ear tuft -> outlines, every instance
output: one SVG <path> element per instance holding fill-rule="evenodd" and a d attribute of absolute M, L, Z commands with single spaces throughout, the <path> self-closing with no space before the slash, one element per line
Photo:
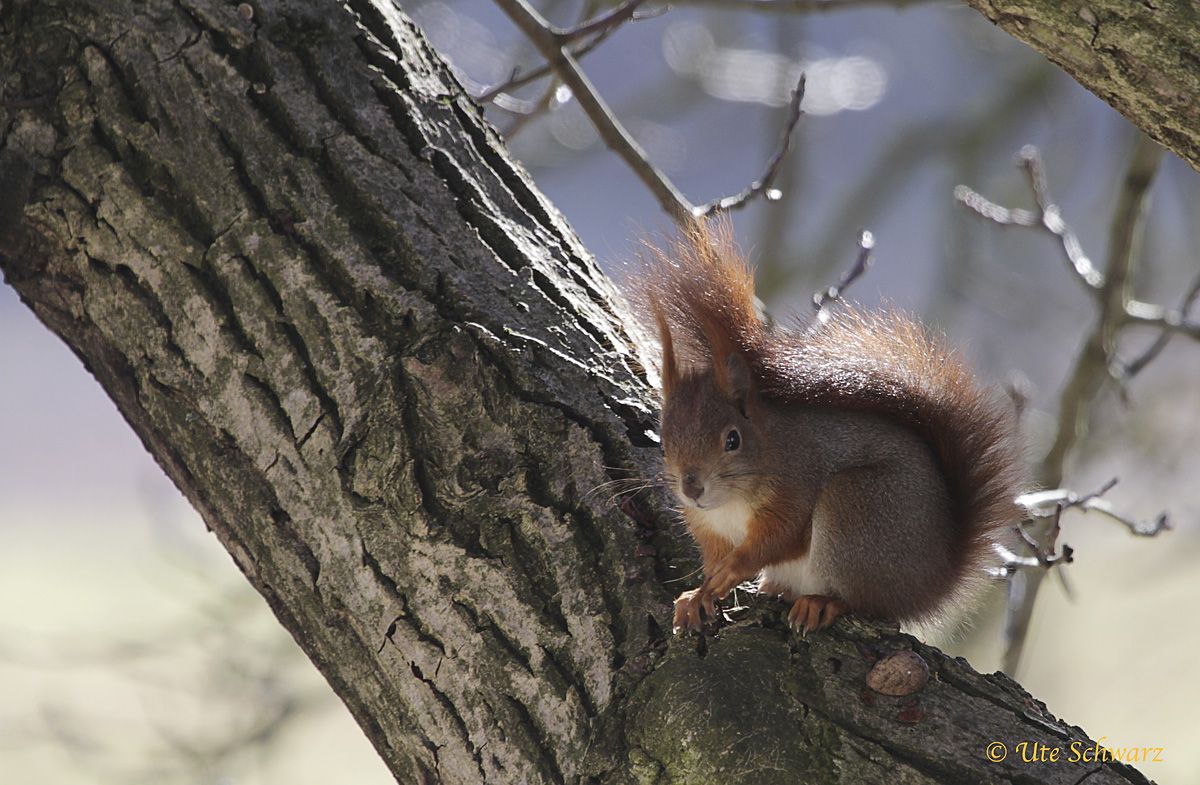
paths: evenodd
<path fill-rule="evenodd" d="M 668 398 L 678 386 L 679 380 L 679 372 L 674 350 L 672 338 L 668 324 L 660 308 L 655 305 L 654 315 L 660 335 L 660 339 L 662 347 L 662 361 L 661 365 L 662 381 L 662 391 L 664 400 Z"/>

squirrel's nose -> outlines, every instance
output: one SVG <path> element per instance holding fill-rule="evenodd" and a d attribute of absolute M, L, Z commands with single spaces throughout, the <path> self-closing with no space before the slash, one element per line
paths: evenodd
<path fill-rule="evenodd" d="M 682 489 L 685 495 L 697 502 L 703 494 L 704 488 L 702 484 L 697 482 L 696 472 L 694 470 L 685 472 L 682 478 Z"/>

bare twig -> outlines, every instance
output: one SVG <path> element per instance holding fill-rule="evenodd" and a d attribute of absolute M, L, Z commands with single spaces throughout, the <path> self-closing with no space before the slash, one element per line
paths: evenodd
<path fill-rule="evenodd" d="M 1061 395 L 1055 437 L 1050 449 L 1040 464 L 1037 480 L 1045 487 L 1061 486 L 1067 456 L 1086 431 L 1090 405 L 1106 380 L 1115 350 L 1116 335 L 1126 320 L 1127 282 L 1137 255 L 1136 241 L 1150 185 L 1161 161 L 1162 148 L 1146 137 L 1139 136 L 1130 159 L 1110 232 L 1109 255 L 1105 275 L 1088 277 L 1089 265 L 1081 265 L 1080 256 L 1071 254 L 1071 244 L 1064 240 L 1063 246 L 1078 277 L 1093 286 L 1092 281 L 1099 280 L 1099 314 L 1093 330 L 1079 355 Z M 1009 597 L 1020 601 L 1009 604 L 1004 670 L 1011 675 L 1015 674 L 1023 653 L 1034 606 L 1044 573 L 1029 572 L 1014 579 L 1023 584 L 1022 591 Z M 1049 205 L 1039 165 L 1027 168 L 1041 204 Z"/>
<path fill-rule="evenodd" d="M 634 18 L 638 8 L 644 4 L 647 0 L 627 0 L 605 13 L 571 28 L 551 30 L 562 46 L 593 34 L 610 32 L 625 22 Z"/>
<path fill-rule="evenodd" d="M 1062 514 L 1067 505 L 1058 502 L 1053 511 L 1054 522 L 1046 538 L 1046 543 L 1044 547 L 1027 531 L 1023 522 L 1017 525 L 1014 530 L 1032 556 L 1020 556 L 998 542 L 993 547 L 1002 560 L 1002 565 L 993 571 L 994 576 L 1010 579 L 1010 591 L 1012 586 L 1011 579 L 1023 569 L 1037 569 L 1045 571 L 1059 564 L 1072 563 L 1074 550 L 1068 545 L 1064 544 L 1060 553 L 1055 553 L 1058 537 L 1061 532 L 1061 520 Z"/>
<path fill-rule="evenodd" d="M 1086 432 L 1091 403 L 1111 375 L 1118 332 L 1130 323 L 1143 321 L 1128 291 L 1131 271 L 1138 256 L 1137 243 L 1148 192 L 1161 160 L 1162 148 L 1142 135 L 1135 143 L 1111 226 L 1107 264 L 1103 274 L 1095 268 L 1049 194 L 1044 168 L 1036 148 L 1024 147 L 1019 156 L 1037 207 L 1036 211 L 1008 209 L 995 204 L 964 185 L 955 189 L 955 198 L 980 215 L 996 223 L 1042 228 L 1057 238 L 1074 276 L 1097 298 L 1099 314 L 1096 323 L 1079 354 L 1061 394 L 1054 441 L 1039 467 L 1036 480 L 1044 487 L 1061 486 L 1067 457 Z M 1004 671 L 1014 675 L 1023 651 L 1034 604 L 1045 571 L 1029 571 L 1018 574 L 1011 583 Z M 1153 526 L 1141 527 L 1113 513 L 1112 508 L 1096 496 L 1085 506 L 1125 522 L 1134 533 L 1156 533 L 1166 526 L 1165 515 L 1158 518 Z M 1168 321 L 1179 326 L 1171 329 L 1189 330 L 1180 312 L 1168 315 L 1164 308 L 1162 313 L 1144 313 L 1144 320 L 1166 328 Z M 1034 527 L 1034 539 L 1048 537 L 1048 527 Z"/>
<path fill-rule="evenodd" d="M 497 4 L 530 40 L 569 88 L 605 143 L 620 156 L 657 198 L 661 206 L 679 222 L 691 221 L 696 208 L 665 175 L 650 163 L 644 151 L 615 117 L 578 65 L 573 55 L 564 48 L 558 35 L 545 19 L 524 0 L 496 0 Z"/>
<path fill-rule="evenodd" d="M 1029 493 L 1017 498 L 1017 502 L 1026 508 L 1032 520 L 1054 517 L 1056 526 L 1059 510 L 1074 508 L 1084 512 L 1097 512 L 1123 525 L 1135 536 L 1152 537 L 1172 528 L 1166 511 L 1161 512 L 1151 521 L 1139 521 L 1118 511 L 1112 503 L 1102 497 L 1118 483 L 1118 478 L 1114 477 L 1097 490 L 1083 495 L 1064 488 Z"/>
<path fill-rule="evenodd" d="M 537 100 L 532 102 L 528 110 L 517 113 L 513 119 L 502 131 L 504 138 L 510 142 L 535 119 L 548 109 L 554 99 L 558 86 L 556 82 L 550 81 Z"/>
<path fill-rule="evenodd" d="M 1061 564 L 1068 564 L 1073 562 L 1074 549 L 1065 543 L 1056 554 L 1057 537 L 1061 530 L 1060 520 L 1063 507 L 1059 505 L 1050 537 L 1045 547 L 1039 544 L 1023 525 L 1016 526 L 1014 530 L 1032 555 L 1022 556 L 1012 551 L 1002 544 L 995 544 L 995 550 L 1002 560 L 1002 565 L 992 571 L 996 577 L 1011 578 L 1023 569 L 1038 569 L 1044 571 Z"/>
<path fill-rule="evenodd" d="M 1164 325 L 1153 343 L 1134 359 L 1128 362 L 1115 362 L 1114 374 L 1122 384 L 1126 383 L 1138 374 L 1164 350 L 1174 333 L 1170 328 Z M 1180 322 L 1186 320 L 1192 307 L 1200 296 L 1200 275 L 1193 282 L 1182 299 L 1178 312 L 1180 316 Z M 1127 311 L 1132 309 L 1132 306 L 1127 306 Z"/>
<path fill-rule="evenodd" d="M 1083 512 L 1097 512 L 1122 524 L 1136 536 L 1153 537 L 1170 528 L 1166 512 L 1161 512 L 1152 522 L 1139 522 L 1117 511 L 1111 503 L 1102 497 L 1119 482 L 1115 477 L 1091 493 L 1081 495 L 1069 489 L 1062 488 L 1025 494 L 1017 499 L 1018 504 L 1025 508 L 1029 517 L 1013 529 L 1031 555 L 1023 556 L 1015 553 L 1002 544 L 996 544 L 995 550 L 1002 560 L 1002 565 L 993 570 L 993 575 L 1010 580 L 1010 592 L 1014 589 L 1012 579 L 1024 570 L 1039 569 L 1043 574 L 1056 565 L 1073 563 L 1074 549 L 1064 543 L 1056 554 L 1058 539 L 1062 530 L 1062 515 L 1068 509 L 1077 509 Z M 1043 519 L 1051 519 L 1052 523 L 1040 537 L 1029 530 L 1029 525 Z M 1027 596 L 1027 586 L 1022 586 L 1014 594 L 1018 599 Z M 1015 631 L 1012 627 L 1014 620 L 1010 616 L 1009 629 Z"/>
<path fill-rule="evenodd" d="M 1034 211 L 1019 209 L 1009 209 L 992 202 L 965 185 L 960 185 L 954 190 L 955 198 L 983 217 L 999 224 L 1041 228 L 1059 239 L 1064 256 L 1081 282 L 1092 289 L 1099 290 L 1104 284 L 1104 277 L 1094 266 L 1083 250 L 1080 242 L 1071 227 L 1063 220 L 1059 209 L 1049 194 L 1043 163 L 1038 149 L 1028 144 L 1018 153 L 1018 161 L 1026 173 L 1033 196 L 1038 209 Z"/>
<path fill-rule="evenodd" d="M 791 135 L 802 114 L 800 104 L 803 97 L 805 80 L 801 77 L 790 106 L 791 111 L 778 149 L 770 160 L 763 176 L 742 193 L 698 208 L 689 201 L 667 176 L 654 166 L 638 143 L 617 119 L 580 68 L 568 45 L 575 38 L 603 32 L 631 17 L 644 0 L 629 0 L 607 14 L 568 30 L 556 30 L 525 0 L 496 0 L 497 4 L 536 47 L 559 78 L 570 90 L 606 145 L 620 156 L 656 197 L 663 208 L 679 223 L 688 223 L 716 212 L 739 208 L 761 194 L 773 200 L 779 196 L 771 187 L 789 148 Z"/>
<path fill-rule="evenodd" d="M 967 186 L 961 184 L 955 188 L 955 198 L 982 217 L 998 224 L 1042 229 L 1059 239 L 1064 256 L 1074 271 L 1077 279 L 1102 299 L 1110 299 L 1114 292 L 1124 290 L 1124 276 L 1115 286 L 1107 286 L 1104 276 L 1092 263 L 1074 232 L 1062 218 L 1059 208 L 1050 197 L 1040 155 L 1034 146 L 1025 146 L 1017 157 L 1027 175 L 1038 210 L 1007 208 L 992 202 Z M 1188 321 L 1188 310 L 1200 294 L 1200 278 L 1179 309 L 1174 310 L 1122 296 L 1121 313 L 1113 315 L 1114 333 L 1128 322 L 1160 328 L 1164 333 L 1145 354 L 1139 371 L 1160 353 L 1170 334 L 1178 333 L 1200 341 L 1200 322 Z M 1140 174 L 1131 171 L 1127 176 L 1125 193 L 1143 196 L 1158 164 L 1156 159 L 1152 165 L 1148 163 Z M 1133 242 L 1134 220 L 1116 224 L 1109 242 L 1118 248 Z M 1127 380 L 1130 375 L 1118 364 L 1109 370 L 1117 381 Z M 1161 150 L 1146 140 L 1146 157 L 1161 155 Z M 1135 182 L 1138 176 L 1146 179 L 1144 185 Z"/>
<path fill-rule="evenodd" d="M 1096 499 L 1082 506 L 1081 510 L 1098 512 L 1123 525 L 1134 535 L 1144 537 L 1153 537 L 1171 528 L 1167 511 L 1161 511 L 1151 522 L 1140 522 L 1118 512 L 1111 503 L 1103 499 Z"/>
<path fill-rule="evenodd" d="M 865 273 L 872 263 L 875 241 L 872 232 L 865 230 L 860 233 L 859 242 L 859 251 L 854 265 L 844 273 L 837 284 L 830 287 L 813 295 L 813 304 L 818 313 L 818 317 L 823 321 L 828 318 L 823 308 L 830 303 L 840 299 L 845 289 Z"/>
<path fill-rule="evenodd" d="M 789 114 L 775 151 L 768 163 L 763 175 L 740 193 L 710 202 L 696 209 L 696 217 L 704 217 L 717 212 L 740 209 L 760 194 L 769 201 L 779 200 L 781 192 L 772 187 L 790 148 L 794 131 L 804 113 L 801 106 L 806 86 L 806 74 L 802 73 L 796 87 L 793 91 L 789 107 Z"/>
<path fill-rule="evenodd" d="M 626 21 L 635 21 L 641 17 L 634 12 L 647 0 L 629 0 L 613 10 L 594 19 L 565 30 L 553 31 L 562 43 L 573 43 L 589 35 L 594 35 L 590 39 L 571 48 L 569 53 L 578 60 L 592 51 L 609 37 Z M 487 89 L 475 99 L 481 103 L 489 103 L 501 95 L 516 90 L 553 72 L 555 67 L 551 62 L 547 62 L 523 74 L 515 73 L 505 82 Z"/>
<path fill-rule="evenodd" d="M 547 62 L 522 74 L 515 70 L 507 81 L 489 88 L 475 98 L 479 103 L 484 104 L 494 101 L 500 96 L 512 92 L 553 72 L 554 68 L 551 64 Z M 608 31 L 597 36 L 582 45 L 571 49 L 571 53 L 575 58 L 579 59 L 592 51 L 610 35 L 617 28 L 613 28 Z"/>
<path fill-rule="evenodd" d="M 1060 399 L 1058 426 L 1053 444 L 1042 462 L 1037 478 L 1043 485 L 1052 487 L 1061 485 L 1067 455 L 1086 431 L 1089 404 L 1104 383 L 1115 351 L 1116 336 L 1126 320 L 1127 285 L 1136 255 L 1136 240 L 1151 182 L 1161 160 L 1162 148 L 1146 137 L 1139 137 L 1129 164 L 1110 231 L 1109 258 L 1100 294 L 1100 312 L 1095 326 L 1078 358 Z"/>
<path fill-rule="evenodd" d="M 1182 310 L 1173 310 L 1157 305 L 1130 299 L 1126 306 L 1126 316 L 1129 321 L 1143 325 L 1156 326 L 1167 332 L 1184 335 L 1200 341 L 1200 322 L 1188 321 L 1185 314 Z"/>
<path fill-rule="evenodd" d="M 935 155 L 949 155 L 953 158 L 971 158 L 1003 143 L 1009 131 L 1022 121 L 1056 83 L 1050 79 L 1053 71 L 1040 67 L 1030 67 L 1009 82 L 995 100 L 981 109 L 958 118 L 948 125 L 941 119 L 919 124 L 907 131 L 894 136 L 869 168 L 872 176 L 864 178 L 839 201 L 830 220 L 823 225 L 820 238 L 805 255 L 813 263 L 805 268 L 793 265 L 779 279 L 777 286 L 786 287 L 792 277 L 803 269 L 814 275 L 832 275 L 828 270 L 835 265 L 842 243 L 862 224 L 861 215 L 875 212 L 883 205 L 891 204 L 911 180 L 914 169 Z M 964 267 L 956 265 L 947 270 L 951 280 L 968 272 Z"/>

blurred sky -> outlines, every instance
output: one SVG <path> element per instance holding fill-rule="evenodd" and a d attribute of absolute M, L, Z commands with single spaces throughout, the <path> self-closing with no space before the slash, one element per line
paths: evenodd
<path fill-rule="evenodd" d="M 734 193 L 759 175 L 778 138 L 789 91 L 800 67 L 809 72 L 808 108 L 779 186 L 785 198 L 737 214 L 738 238 L 770 275 L 768 302 L 778 313 L 807 309 L 807 298 L 852 262 L 858 228 L 877 235 L 876 267 L 852 289 L 852 298 L 915 310 L 953 337 L 988 380 L 1029 379 L 1034 409 L 1027 422 L 1032 456 L 1043 449 L 1062 380 L 1094 316 L 1088 295 L 1069 274 L 1053 241 L 1038 233 L 988 226 L 952 203 L 953 186 L 963 182 L 1006 205 L 1031 205 L 1012 155 L 1027 142 L 1042 148 L 1053 193 L 1093 259 L 1103 265 L 1110 220 L 1134 131 L 1118 115 L 1035 54 L 961 6 L 926 1 L 913 6 L 803 15 L 733 13 L 683 7 L 625 27 L 582 62 L 586 71 L 656 162 L 695 203 Z M 200 680 L 221 662 L 267 684 L 264 674 L 287 674 L 269 695 L 304 694 L 306 707 L 280 745 L 309 751 L 302 764 L 288 767 L 266 752 L 207 760 L 203 781 L 258 782 L 388 781 L 364 739 L 308 668 L 76 358 L 38 323 L 8 287 L 0 287 L 0 695 L 0 754 L 24 782 L 127 781 L 141 749 L 157 749 L 161 782 L 199 765 L 161 738 L 221 723 L 237 702 L 167 699 L 144 684 L 174 672 Z M 1097 425 L 1070 465 L 1067 483 L 1084 492 L 1119 474 L 1111 500 L 1141 518 L 1169 507 L 1176 529 L 1158 540 L 1137 540 L 1106 520 L 1069 514 L 1063 539 L 1076 548 L 1072 604 L 1053 581 L 1041 600 L 1021 681 L 1055 712 L 1108 743 L 1164 746 L 1166 763 L 1141 767 L 1160 784 L 1200 781 L 1200 686 L 1189 658 L 1200 640 L 1192 620 L 1200 595 L 1200 490 L 1195 442 L 1200 432 L 1200 346 L 1178 339 L 1133 385 L 1128 406 L 1109 390 L 1097 400 Z M 607 269 L 616 271 L 642 233 L 667 227 L 667 219 L 633 174 L 598 142 L 570 96 L 558 90 L 554 110 L 529 122 L 513 137 L 512 148 Z M 1169 155 L 1153 187 L 1143 264 L 1134 278 L 1138 298 L 1173 303 L 1200 267 L 1200 177 Z M 405 5 L 475 94 L 538 60 L 498 10 L 482 0 Z M 112 667 L 112 646 L 154 640 L 177 625 L 209 631 L 159 652 L 153 666 Z M 998 629 L 986 618 L 977 633 L 951 643 L 983 670 L 999 666 Z M 557 24 L 572 25 L 582 13 L 577 2 L 540 6 Z M 237 648 L 276 652 L 266 660 L 229 661 Z M 500 129 L 511 128 L 518 115 L 493 107 L 488 114 Z M 545 85 L 533 84 L 506 103 L 537 101 Z M 1128 336 L 1127 353 L 1154 337 L 1144 331 Z M 318 761 L 315 749 L 337 746 L 341 757 Z M 227 625 L 211 608 L 242 608 Z M 211 644 L 215 629 L 233 630 L 220 646 Z"/>

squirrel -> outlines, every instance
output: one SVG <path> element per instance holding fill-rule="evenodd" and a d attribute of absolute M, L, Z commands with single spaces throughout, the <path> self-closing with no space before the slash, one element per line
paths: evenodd
<path fill-rule="evenodd" d="M 661 343 L 663 478 L 679 500 L 687 526 L 700 548 L 704 577 L 700 588 L 683 592 L 675 602 L 674 631 L 701 629 L 703 613 L 713 620 L 717 602 L 739 584 L 759 576 L 759 592 L 790 601 L 789 626 L 804 632 L 823 628 L 847 611 L 888 622 L 935 622 L 948 606 L 968 599 L 982 583 L 995 549 L 1021 516 L 1015 500 L 1024 477 L 1014 412 L 982 388 L 957 354 L 912 319 L 894 312 L 870 313 L 845 304 L 808 327 L 770 326 L 757 313 L 753 273 L 735 246 L 730 225 L 695 222 L 664 250 L 652 245 L 633 284 L 645 320 L 657 330 Z"/>

